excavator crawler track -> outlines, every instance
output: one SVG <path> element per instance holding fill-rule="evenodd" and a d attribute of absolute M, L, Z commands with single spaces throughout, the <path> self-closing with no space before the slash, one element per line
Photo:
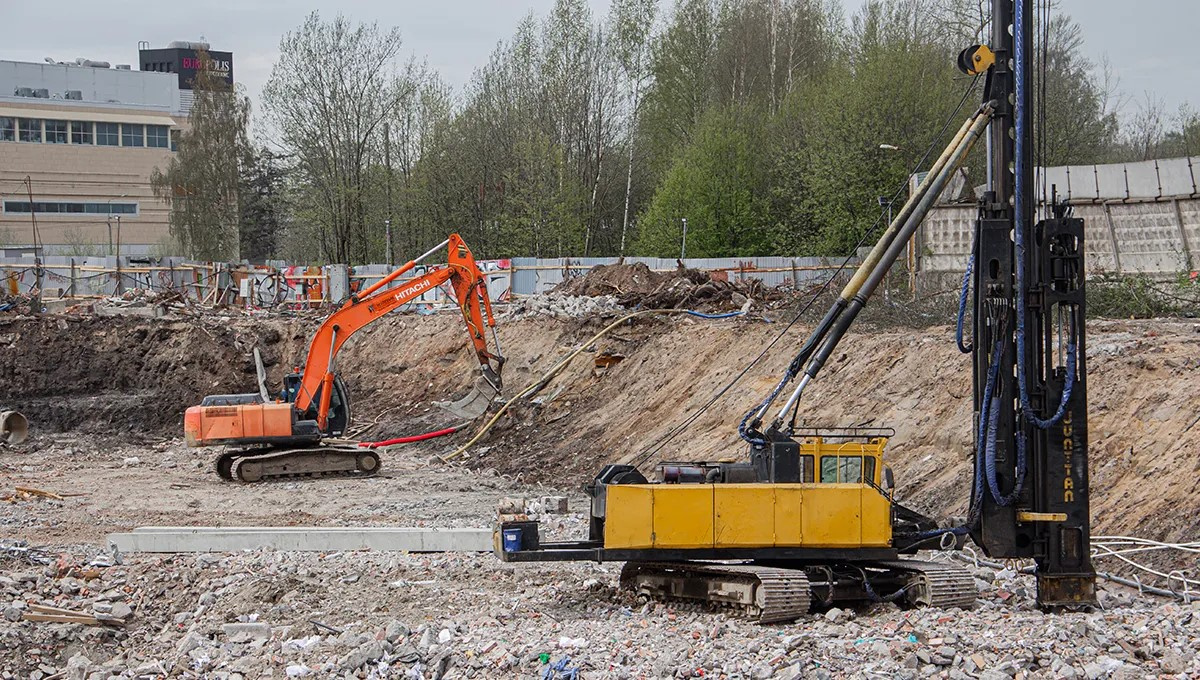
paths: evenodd
<path fill-rule="evenodd" d="M 972 609 L 975 605 L 978 593 L 973 575 L 970 571 L 955 565 L 929 561 L 906 559 L 876 562 L 871 565 L 899 572 L 905 576 L 906 601 L 915 606 L 924 607 Z"/>
<path fill-rule="evenodd" d="M 332 475 L 370 476 L 378 472 L 382 463 L 376 451 L 346 444 L 323 444 L 319 446 L 294 449 L 259 449 L 228 452 L 217 458 L 214 465 L 219 476 L 228 481 L 251 483 L 275 479 Z"/>
<path fill-rule="evenodd" d="M 622 570 L 621 586 L 638 594 L 662 599 L 692 603 L 701 603 L 733 610 L 739 614 L 764 624 L 792 621 L 808 612 L 811 604 L 810 584 L 804 571 L 752 565 L 694 562 L 628 562 Z"/>

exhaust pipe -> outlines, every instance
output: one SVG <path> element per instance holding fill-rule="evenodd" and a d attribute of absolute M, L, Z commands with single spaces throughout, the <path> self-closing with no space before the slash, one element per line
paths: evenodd
<path fill-rule="evenodd" d="M 10 410 L 6 411 L 0 411 L 0 441 L 10 444 L 19 444 L 25 441 L 28 436 L 29 426 L 27 418 L 19 412 Z"/>

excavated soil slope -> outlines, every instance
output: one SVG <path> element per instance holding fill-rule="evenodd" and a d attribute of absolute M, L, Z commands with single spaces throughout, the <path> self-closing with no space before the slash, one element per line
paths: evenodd
<path fill-rule="evenodd" d="M 257 342 L 266 355 L 273 383 L 301 357 L 312 320 L 202 320 L 84 319 L 48 318 L 0 320 L 0 406 L 24 410 L 37 429 L 178 436 L 182 410 L 205 394 L 254 390 L 251 348 Z M 563 488 L 582 484 L 605 461 L 629 461 L 708 400 L 780 327 L 751 320 L 706 321 L 679 317 L 635 321 L 597 342 L 531 402 L 516 407 L 467 454 L 468 464 Z M 1098 532 L 1131 532 L 1155 538 L 1190 539 L 1200 532 L 1200 389 L 1200 327 L 1189 321 L 1092 322 L 1088 339 L 1093 510 Z M 902 500 L 944 517 L 966 511 L 971 413 L 969 363 L 954 348 L 950 328 L 918 330 L 862 330 L 849 338 L 805 397 L 803 414 L 811 425 L 866 424 L 896 428 L 888 451 Z M 427 317 L 395 316 L 357 334 L 341 353 L 339 363 L 355 401 L 355 425 L 364 437 L 379 438 L 418 433 L 455 422 L 430 402 L 463 394 L 471 382 L 472 363 L 455 313 Z M 740 455 L 744 450 L 735 432 L 742 413 L 768 391 L 803 336 L 797 328 L 771 356 L 652 458 L 693 459 Z M 614 318 L 578 320 L 528 319 L 502 324 L 499 336 L 509 359 L 504 372 L 507 393 L 514 393 Z M 598 376 L 592 363 L 597 351 L 625 357 Z M 473 433 L 470 428 L 437 444 L 449 452 Z"/>

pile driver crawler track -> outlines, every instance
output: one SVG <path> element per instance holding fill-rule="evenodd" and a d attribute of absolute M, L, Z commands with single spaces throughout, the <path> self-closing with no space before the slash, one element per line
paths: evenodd
<path fill-rule="evenodd" d="M 814 604 L 828 606 L 838 603 L 871 601 L 882 596 L 873 592 L 871 584 L 889 584 L 891 590 L 883 595 L 893 595 L 901 605 L 943 608 L 971 608 L 975 605 L 976 593 L 973 575 L 965 569 L 941 563 L 906 559 L 846 565 L 815 565 L 791 568 L 742 563 L 694 562 L 627 562 L 621 573 L 621 586 L 638 594 L 658 599 L 727 608 L 762 624 L 791 622 L 806 614 Z"/>
<path fill-rule="evenodd" d="M 970 609 L 974 607 L 978 593 L 975 583 L 974 575 L 967 569 L 954 565 L 937 562 L 918 560 L 903 559 L 899 560 L 878 562 L 871 565 L 900 572 L 905 583 L 905 601 L 912 605 L 939 608 L 955 608 Z"/>
<path fill-rule="evenodd" d="M 227 452 L 216 459 L 215 466 L 217 472 L 222 479 L 249 483 L 284 478 L 336 475 L 370 476 L 376 474 L 382 465 L 379 456 L 375 451 L 350 444 L 323 444 L 318 446 L 291 449 L 285 448 L 245 449 Z"/>
<path fill-rule="evenodd" d="M 792 621 L 806 613 L 811 605 L 811 590 L 805 571 L 744 564 L 731 564 L 696 562 L 627 562 L 621 573 L 621 587 L 651 597 L 731 608 L 740 614 L 764 624 Z"/>

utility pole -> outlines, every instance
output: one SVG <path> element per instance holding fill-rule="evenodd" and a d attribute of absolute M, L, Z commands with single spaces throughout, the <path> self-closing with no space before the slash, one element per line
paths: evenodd
<path fill-rule="evenodd" d="M 391 267 L 394 261 L 393 246 L 391 229 L 392 215 L 392 170 L 390 154 L 390 123 L 384 122 L 384 137 L 386 177 L 386 187 L 387 215 L 385 219 L 385 251 L 386 263 Z"/>
<path fill-rule="evenodd" d="M 123 291 L 123 285 L 120 258 L 121 258 L 120 251 L 121 235 L 120 237 L 121 227 L 121 215 L 119 212 L 116 216 L 117 223 L 116 242 L 116 263 L 115 265 L 117 278 L 116 283 L 116 292 L 119 296 Z"/>
<path fill-rule="evenodd" d="M 686 258 L 686 248 L 687 226 L 687 217 L 682 218 L 682 233 L 681 252 L 680 259 L 682 260 Z"/>

